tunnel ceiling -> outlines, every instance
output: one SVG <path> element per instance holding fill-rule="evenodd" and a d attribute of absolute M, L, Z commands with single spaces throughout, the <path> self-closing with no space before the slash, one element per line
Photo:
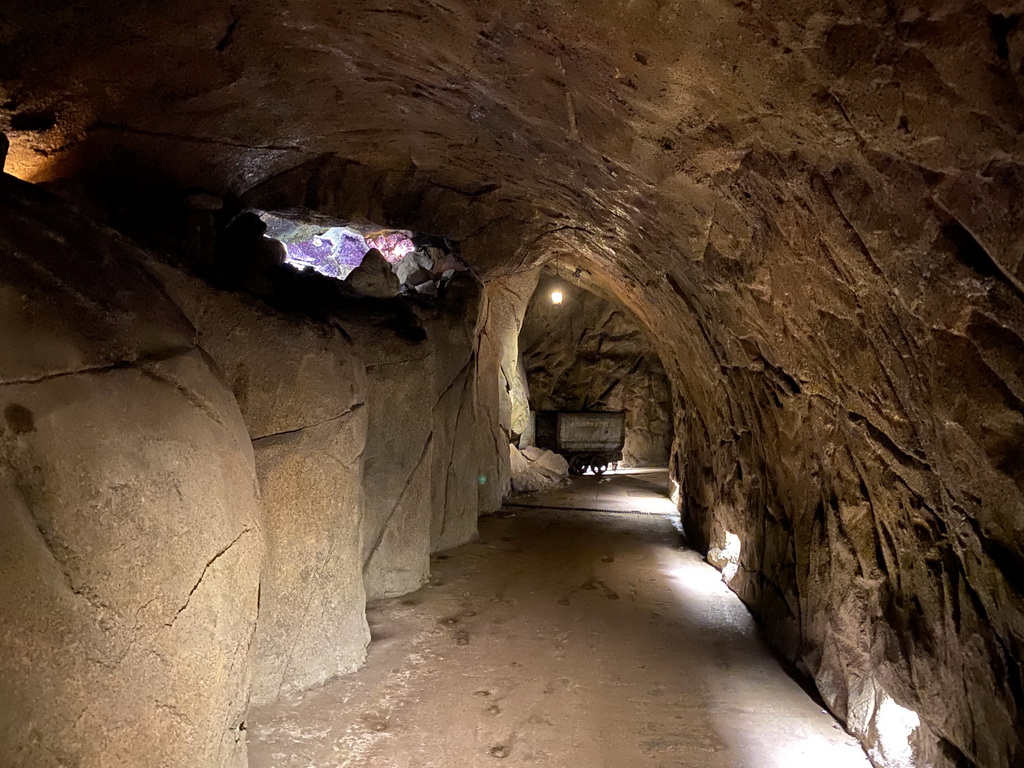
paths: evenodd
<path fill-rule="evenodd" d="M 847 162 L 872 170 L 894 162 L 919 175 L 943 209 L 956 209 L 961 168 L 977 172 L 979 185 L 1001 173 L 1017 176 L 1011 158 L 1020 145 L 1019 65 L 1024 48 L 1006 4 L 819 3 L 629 2 L 312 2 L 26 3 L 7 4 L 0 28 L 3 113 L 13 143 L 9 171 L 38 180 L 91 168 L 141 167 L 180 182 L 240 192 L 274 173 L 329 153 L 382 169 L 414 169 L 493 208 L 494 219 L 516 210 L 515 224 L 532 223 L 543 233 L 559 226 L 595 247 L 612 247 L 623 258 L 634 250 L 684 250 L 688 259 L 704 253 L 710 223 L 745 241 L 763 208 L 796 174 L 827 173 Z M 1016 272 L 1018 254 L 1000 252 L 1006 243 L 986 244 L 1005 271 Z M 987 222 L 961 221 L 979 237 Z"/>
<path fill-rule="evenodd" d="M 958 248 L 972 267 L 1021 291 L 1022 247 L 1004 221 L 1019 216 L 1022 34 L 1007 3 L 936 3 L 486 2 L 391 0 L 387 2 L 77 3 L 12 3 L 0 13 L 0 122 L 13 142 L 7 170 L 31 181 L 99 172 L 242 193 L 275 174 L 331 155 L 375 170 L 345 184 L 367 185 L 385 196 L 377 171 L 405 174 L 454 193 L 458 214 L 435 216 L 435 234 L 485 240 L 476 260 L 484 271 L 509 270 L 553 252 L 590 256 L 613 280 L 651 323 L 660 312 L 651 294 L 702 303 L 737 275 L 760 296 L 771 290 L 750 244 L 824 251 L 814 258 L 829 278 L 859 283 L 879 275 L 879 251 L 894 250 L 875 233 L 894 229 L 910 246 Z M 831 248 L 861 250 L 863 276 L 827 265 Z M 909 194 L 916 206 L 893 206 L 887 197 Z M 980 195 L 991 199 L 985 211 L 972 204 Z"/>
<path fill-rule="evenodd" d="M 671 2 L 654 0 L 291 2 L 8 2 L 0 13 L 0 122 L 12 143 L 7 170 L 29 180 L 118 175 L 258 199 L 265 210 L 300 205 L 457 239 L 468 262 L 487 277 L 513 272 L 554 257 L 589 268 L 646 323 L 675 386 L 684 520 L 696 544 L 722 544 L 727 530 L 744 543 L 734 588 L 760 613 L 774 642 L 814 678 L 826 701 L 868 745 L 877 742 L 876 714 L 890 697 L 922 717 L 922 747 L 937 765 L 1009 766 L 1019 757 L 1024 681 L 1018 661 L 1024 641 L 1024 475 L 1018 453 L 1024 438 L 1024 250 L 1021 209 L 1023 6 L 997 2 Z"/>

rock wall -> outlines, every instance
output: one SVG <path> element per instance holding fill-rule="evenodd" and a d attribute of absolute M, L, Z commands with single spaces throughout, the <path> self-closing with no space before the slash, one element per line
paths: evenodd
<path fill-rule="evenodd" d="M 0 432 L 0 479 L 10 536 L 3 542 L 4 696 L 19 703 L 0 718 L 0 744 L 18 765 L 245 765 L 245 709 L 352 671 L 362 663 L 369 637 L 364 611 L 366 599 L 416 590 L 429 576 L 429 553 L 474 538 L 479 505 L 478 472 L 492 472 L 479 454 L 491 431 L 480 417 L 477 347 L 481 327 L 482 287 L 468 276 L 449 284 L 446 303 L 340 299 L 322 279 L 302 310 L 292 303 L 295 274 L 273 269 L 241 275 L 270 298 L 212 287 L 183 268 L 133 249 L 113 232 L 69 212 L 66 205 L 9 177 L 1 177 L 0 285 L 7 331 L 21 342 L 0 353 L 6 424 Z"/>
<path fill-rule="evenodd" d="M 623 381 L 622 401 L 626 416 L 626 433 L 622 465 L 627 467 L 666 466 L 669 462 L 673 441 L 672 396 L 671 387 L 664 369 L 657 358 L 645 358 L 638 369 Z"/>
<path fill-rule="evenodd" d="M 265 211 L 298 205 L 451 236 L 485 282 L 555 260 L 592 271 L 649 329 L 672 383 L 683 512 L 693 545 L 733 552 L 729 532 L 740 545 L 732 582 L 760 617 L 774 641 L 815 680 L 829 705 L 887 767 L 903 758 L 883 754 L 884 720 L 894 704 L 921 718 L 912 735 L 918 765 L 1006 767 L 1023 762 L 1021 652 L 1024 642 L 1021 453 L 1022 230 L 1024 45 L 1019 7 L 998 2 L 675 3 L 619 0 L 452 3 L 353 3 L 341 17 L 332 3 L 255 0 L 233 10 L 211 3 L 128 4 L 97 0 L 43 15 L 35 4 L 8 2 L 0 29 L 6 55 L 0 120 L 12 139 L 8 167 L 31 179 L 129 179 L 240 194 L 261 190 Z M 497 372 L 498 358 L 480 354 L 480 370 Z"/>
<path fill-rule="evenodd" d="M 488 470 L 482 459 L 488 447 L 488 435 L 479 400 L 480 376 L 477 348 L 483 305 L 483 286 L 469 275 L 462 275 L 450 284 L 443 303 L 423 306 L 419 313 L 434 350 L 432 383 L 434 403 L 431 413 L 432 425 L 432 507 L 430 545 L 431 552 L 448 549 L 470 541 L 477 536 L 477 520 L 480 508 L 479 487 Z"/>
<path fill-rule="evenodd" d="M 452 288 L 451 305 L 418 309 L 423 337 L 419 341 L 397 340 L 383 344 L 380 329 L 365 337 L 358 324 L 346 323 L 346 329 L 356 340 L 367 361 L 370 435 L 367 444 L 364 495 L 368 502 L 364 540 L 364 575 L 369 599 L 403 594 L 419 588 L 429 577 L 429 553 L 453 547 L 475 538 L 481 503 L 479 488 L 493 472 L 486 458 L 490 440 L 479 402 L 480 373 L 474 348 L 476 341 L 475 316 L 478 287 L 467 278 L 465 286 Z M 466 290 L 466 297 L 455 295 Z"/>
<path fill-rule="evenodd" d="M 338 314 L 338 320 L 367 364 L 368 433 L 363 481 L 365 505 L 363 568 L 368 600 L 404 594 L 419 588 L 429 577 L 429 554 L 467 542 L 476 536 L 479 509 L 479 473 L 488 471 L 481 458 L 481 446 L 488 445 L 478 396 L 479 372 L 476 352 L 482 288 L 470 275 L 454 279 L 440 302 L 414 301 L 404 308 L 393 304 L 374 317 L 359 309 Z"/>
<path fill-rule="evenodd" d="M 369 640 L 361 560 L 363 508 L 363 454 L 367 430 L 365 368 L 351 341 L 332 325 L 272 309 L 265 303 L 236 293 L 214 290 L 198 279 L 154 261 L 149 265 L 198 330 L 198 342 L 230 385 L 244 418 L 252 442 L 261 495 L 260 513 L 267 544 L 260 594 L 259 617 L 254 641 L 253 704 L 269 703 L 283 694 L 313 687 L 335 676 L 354 671 L 362 663 Z"/>
<path fill-rule="evenodd" d="M 528 395 L 519 346 L 519 337 L 530 296 L 535 288 L 539 275 L 538 269 L 491 279 L 485 286 L 485 301 L 478 344 L 479 376 L 478 389 L 484 435 L 481 450 L 482 465 L 480 495 L 480 512 L 496 512 L 511 489 L 511 481 L 508 446 L 512 439 L 528 432 L 530 421 Z"/>
<path fill-rule="evenodd" d="M 533 410 L 602 410 L 626 412 L 626 441 L 623 451 L 623 466 L 662 466 L 668 463 L 673 436 L 671 390 L 659 357 L 646 334 L 623 306 L 613 299 L 600 296 L 571 281 L 545 271 L 526 309 L 520 340 L 530 403 Z M 564 302 L 558 305 L 551 302 L 550 293 L 556 288 L 564 293 Z"/>
<path fill-rule="evenodd" d="M 773 159 L 754 152 L 743 164 L 759 177 L 762 197 L 776 196 L 757 213 L 714 229 L 705 258 L 718 266 L 714 310 L 707 298 L 692 300 L 697 319 L 687 356 L 690 380 L 679 446 L 685 528 L 695 545 L 726 549 L 730 533 L 739 548 L 730 584 L 761 618 L 772 641 L 814 679 L 825 701 L 869 747 L 878 765 L 913 765 L 1011 767 L 1022 760 L 1024 600 L 1020 578 L 1024 493 L 1019 472 L 1024 406 L 1020 361 L 1024 352 L 1024 313 L 1016 285 L 992 262 L 1001 252 L 991 228 L 975 223 L 977 239 L 953 219 L 934 198 L 978 179 L 930 179 L 929 172 L 883 156 L 796 178 Z M 910 723 L 901 746 L 885 733 L 903 717 Z M 668 282 L 682 295 L 713 295 L 688 289 L 684 279 L 669 273 Z M 964 199 L 954 204 L 962 221 L 977 215 Z"/>
<path fill-rule="evenodd" d="M 239 408 L 197 344 L 194 331 L 183 315 L 139 267 L 140 254 L 120 238 L 27 185 L 0 174 L 0 308 L 6 341 L 0 349 L 0 505 L 4 534 L 0 539 L 0 613 L 2 620 L 0 751 L 11 766 L 245 766 L 244 726 L 250 674 L 249 649 L 255 625 L 262 544 L 252 451 Z"/>
<path fill-rule="evenodd" d="M 479 297 L 479 284 L 467 275 L 460 275 L 437 304 L 414 300 L 371 308 L 365 304 L 335 311 L 336 319 L 353 339 L 367 364 L 369 440 L 366 451 L 364 552 L 367 593 L 370 598 L 401 594 L 415 589 L 427 579 L 429 552 L 462 544 L 475 536 L 477 514 L 498 509 L 507 487 L 507 448 L 494 439 L 489 399 L 498 373 L 490 368 L 490 347 L 481 340 L 487 326 L 487 300 Z M 347 220 L 360 218 L 442 235 L 456 243 L 473 230 L 481 214 L 465 208 L 466 198 L 460 191 L 434 186 L 404 172 L 382 179 L 371 169 L 327 155 L 270 178 L 245 194 L 245 204 L 264 209 L 306 210 Z M 470 250 L 486 249 L 486 238 L 469 238 Z M 424 550 L 421 535 L 426 521 L 430 545 Z"/>
<path fill-rule="evenodd" d="M 368 426 L 363 478 L 364 522 L 361 559 L 367 600 L 410 593 L 428 581 L 432 511 L 432 462 L 434 393 L 431 375 L 434 351 L 423 328 L 413 319 L 407 329 L 397 331 L 388 325 L 390 318 L 384 314 L 375 321 L 365 315 L 344 317 L 340 320 L 357 346 L 366 365 Z"/>

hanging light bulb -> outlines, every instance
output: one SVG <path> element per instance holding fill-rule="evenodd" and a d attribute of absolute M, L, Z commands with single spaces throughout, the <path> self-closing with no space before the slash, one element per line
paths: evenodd
<path fill-rule="evenodd" d="M 560 305 L 563 303 L 564 295 L 561 286 L 561 282 L 559 270 L 559 262 L 557 254 L 555 260 L 555 286 L 550 294 L 550 298 L 553 305 Z"/>

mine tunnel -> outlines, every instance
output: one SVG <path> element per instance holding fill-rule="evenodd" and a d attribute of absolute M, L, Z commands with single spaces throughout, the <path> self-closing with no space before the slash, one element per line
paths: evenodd
<path fill-rule="evenodd" d="M 0 718 L 0 765 L 22 768 L 243 768 L 467 766 L 1014 768 L 1024 765 L 1024 143 L 1024 27 L 1019 4 L 974 0 L 871 2 L 468 0 L 153 2 L 9 0 L 0 7 Z"/>

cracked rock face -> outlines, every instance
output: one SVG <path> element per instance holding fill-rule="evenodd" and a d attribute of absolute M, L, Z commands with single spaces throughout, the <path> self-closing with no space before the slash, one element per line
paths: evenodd
<path fill-rule="evenodd" d="M 232 389 L 251 437 L 260 494 L 260 519 L 267 545 L 260 586 L 260 612 L 253 644 L 252 704 L 266 704 L 285 694 L 314 687 L 335 676 L 352 672 L 362 664 L 370 637 L 364 611 L 366 598 L 360 561 L 363 508 L 362 456 L 366 438 L 366 381 L 363 364 L 353 344 L 334 327 L 273 310 L 262 302 L 214 289 L 199 280 L 154 260 L 150 267 L 198 330 L 198 341 Z"/>
<path fill-rule="evenodd" d="M 477 512 L 485 501 L 478 478 L 497 464 L 490 450 L 490 424 L 483 419 L 476 345 L 482 302 L 482 285 L 467 276 L 453 280 L 441 302 L 412 302 L 402 325 L 393 314 L 400 305 L 383 305 L 368 316 L 368 307 L 356 306 L 336 318 L 353 342 L 366 366 L 368 431 L 364 459 L 364 511 L 362 563 L 368 600 L 400 595 L 416 590 L 429 579 L 429 554 L 459 545 L 475 537 Z"/>
<path fill-rule="evenodd" d="M 495 462 L 487 456 L 491 426 L 484 420 L 480 389 L 488 383 L 480 379 L 479 359 L 475 349 L 485 309 L 483 286 L 469 275 L 460 275 L 449 284 L 442 302 L 420 304 L 416 311 L 433 348 L 431 380 L 434 402 L 431 413 L 432 431 L 431 462 L 431 521 L 429 545 L 431 552 L 452 548 L 475 538 L 477 534 L 477 517 L 481 507 L 483 491 Z"/>
<path fill-rule="evenodd" d="M 644 331 L 626 309 L 612 299 L 603 297 L 558 276 L 547 273 L 541 279 L 526 311 L 520 341 L 531 406 L 534 411 L 626 411 L 626 434 L 622 464 L 626 466 L 662 466 L 668 463 L 672 439 L 672 405 L 670 388 L 661 362 Z M 563 292 L 563 304 L 554 304 L 550 297 L 554 289 Z"/>
<path fill-rule="evenodd" d="M 162 765 L 246 765 L 244 727 L 250 672 L 248 652 L 256 619 L 262 536 L 257 520 L 257 491 L 252 452 L 235 400 L 199 350 L 187 320 L 138 266 L 139 256 L 128 244 L 11 178 L 0 178 L 0 311 L 9 325 L 0 370 L 0 503 L 4 534 L 0 539 L 0 605 L 4 651 L 0 658 L 4 705 L 0 721 L 0 742 L 11 765 L 39 766 Z"/>
<path fill-rule="evenodd" d="M 500 396 L 499 415 L 496 424 L 503 430 L 506 442 L 524 434 L 530 427 L 530 406 L 525 373 L 519 342 L 527 307 L 539 279 L 539 270 L 529 270 L 525 272 L 489 280 L 486 286 L 487 304 L 487 316 L 483 334 L 483 341 L 499 359 L 497 375 L 491 378 L 496 379 Z"/>
<path fill-rule="evenodd" d="M 433 350 L 421 328 L 419 338 L 404 336 L 370 323 L 346 324 L 349 334 L 363 353 L 366 366 L 368 423 L 374 426 L 368 431 L 364 457 L 364 513 L 361 561 L 367 600 L 408 593 L 421 587 L 429 577 L 430 532 L 431 528 L 432 410 L 435 402 L 429 374 Z"/>
<path fill-rule="evenodd" d="M 514 444 L 509 444 L 509 453 L 512 494 L 526 494 L 555 488 L 568 484 L 568 462 L 558 454 L 533 447 L 528 447 L 521 452 Z"/>
<path fill-rule="evenodd" d="M 465 260 L 487 278 L 515 273 L 555 257 L 590 269 L 648 328 L 676 392 L 674 466 L 682 486 L 682 515 L 692 544 L 728 550 L 727 533 L 741 544 L 730 582 L 760 617 L 773 641 L 815 681 L 827 703 L 875 753 L 890 700 L 921 718 L 912 738 L 919 764 L 1008 768 L 1023 762 L 1024 494 L 1019 459 L 1024 438 L 1024 265 L 1020 8 L 1006 2 L 630 2 L 402 0 L 345 4 L 249 0 L 226 7 L 193 1 L 131 7 L 102 2 L 9 4 L 0 13 L 2 111 L 11 141 L 7 170 L 31 179 L 114 177 L 241 195 L 265 211 L 303 206 L 459 240 Z M 103 327 L 94 343 L 123 346 L 132 329 Z"/>
<path fill-rule="evenodd" d="M 0 723 L 3 748 L 29 765 L 193 765 L 243 766 L 245 708 L 315 686 L 360 666 L 370 637 L 363 609 L 367 598 L 415 590 L 427 577 L 430 551 L 456 546 L 476 535 L 479 472 L 491 474 L 489 425 L 480 418 L 476 343 L 482 322 L 483 286 L 466 274 L 448 282 L 443 303 L 330 301 L 310 312 L 283 309 L 237 291 L 218 290 L 168 261 L 146 254 L 37 189 L 5 176 L 0 186 L 3 221 L 0 305 L 19 343 L 4 347 L 5 422 L 0 425 L 0 477 L 13 538 L 4 543 L 5 647 L 12 655 L 4 693 L 19 702 Z M 241 518 L 244 527 L 211 554 L 205 551 Z M 115 749 L 105 736 L 113 731 L 133 748 Z M 62 692 L 55 704 L 39 690 Z M 288 285 L 295 275 L 277 274 Z M 376 427 L 368 440 L 368 417 Z"/>

